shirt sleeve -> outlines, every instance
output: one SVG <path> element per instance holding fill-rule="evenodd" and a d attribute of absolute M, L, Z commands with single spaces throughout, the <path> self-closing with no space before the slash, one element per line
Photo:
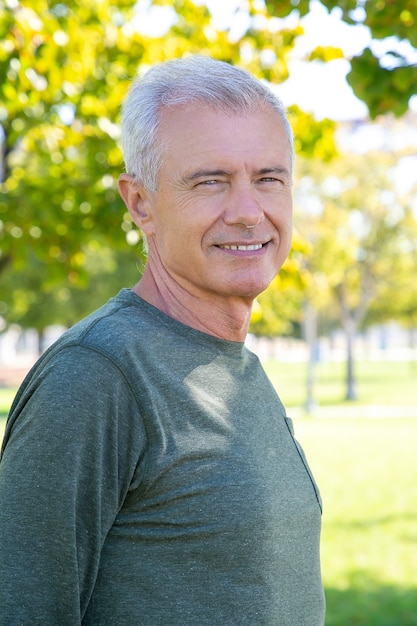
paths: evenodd
<path fill-rule="evenodd" d="M 90 349 L 75 346 L 65 348 L 52 358 L 29 379 L 9 417 L 0 471 L 0 626 L 13 626 L 17 624 L 75 626 L 81 623 L 95 583 L 102 545 L 132 483 L 140 484 L 141 460 L 144 454 L 145 436 L 138 401 L 120 367 L 105 356 Z"/>

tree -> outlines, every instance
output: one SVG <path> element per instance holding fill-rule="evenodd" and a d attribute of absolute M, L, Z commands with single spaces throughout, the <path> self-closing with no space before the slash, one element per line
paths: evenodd
<path fill-rule="evenodd" d="M 351 25 L 363 25 L 369 28 L 372 39 L 382 42 L 377 52 L 374 43 L 360 54 L 350 59 L 351 69 L 347 79 L 358 98 L 362 99 L 368 106 L 370 117 L 374 119 L 381 114 L 392 113 L 399 117 L 407 111 L 410 98 L 416 94 L 417 86 L 415 60 L 417 44 L 417 0 L 380 0 L 376 2 L 365 2 L 361 0 L 320 0 L 321 4 L 329 10 L 337 9 L 345 22 Z M 270 14 L 283 18 L 296 9 L 301 17 L 310 11 L 310 0 L 265 0 Z M 319 49 L 312 52 L 310 58 L 323 58 L 323 51 Z"/>
<path fill-rule="evenodd" d="M 402 253 L 397 255 L 393 262 L 392 272 L 395 276 L 395 286 L 385 281 L 380 284 L 378 292 L 378 298 L 371 304 L 364 321 L 364 326 L 368 327 L 377 324 L 382 324 L 394 320 L 410 331 L 410 342 L 414 342 L 414 334 L 417 327 L 417 292 L 413 287 L 417 273 L 417 212 L 413 206 L 412 197 L 417 198 L 417 185 L 413 184 L 407 194 L 401 198 L 401 204 L 404 209 L 403 221 L 406 228 L 401 244 Z"/>
<path fill-rule="evenodd" d="M 395 155 L 369 153 L 365 155 L 352 154 L 339 156 L 324 170 L 321 164 L 313 160 L 300 162 L 296 204 L 300 211 L 297 221 L 301 231 L 311 246 L 305 262 L 311 276 L 311 282 L 307 291 L 307 298 L 319 311 L 325 309 L 326 318 L 331 318 L 331 309 L 328 303 L 333 302 L 333 319 L 339 318 L 346 337 L 347 363 L 346 380 L 346 399 L 351 400 L 356 398 L 354 367 L 354 339 L 372 306 L 376 303 L 383 293 L 389 293 L 394 301 L 399 293 L 398 276 L 399 267 L 412 261 L 415 249 L 408 244 L 415 235 L 415 220 L 407 200 L 398 194 L 391 176 L 395 163 Z"/>
<path fill-rule="evenodd" d="M 294 335 L 294 325 L 301 320 L 301 310 L 308 279 L 307 274 L 303 267 L 302 259 L 306 251 L 307 245 L 306 240 L 295 234 L 292 247 L 289 257 L 280 271 L 266 290 L 257 298 L 253 311 L 250 327 L 250 332 L 257 336 L 275 337 L 285 335 Z"/>
<path fill-rule="evenodd" d="M 106 2 L 61 3 L 38 1 L 0 3 L 0 71 L 2 146 L 2 179 L 0 203 L 0 268 L 6 268 L 11 277 L 2 276 L 2 299 L 6 317 L 13 319 L 21 312 L 23 322 L 28 311 L 37 312 L 39 321 L 45 316 L 43 299 L 57 290 L 83 288 L 89 280 L 85 259 L 89 249 L 107 246 L 116 251 L 124 249 L 132 227 L 116 191 L 116 174 L 122 167 L 120 151 L 114 143 L 118 136 L 117 119 L 121 95 L 134 71 L 133 57 L 142 57 L 144 46 L 143 40 L 137 33 L 126 42 L 123 38 L 123 24 L 133 13 L 133 2 L 124 2 L 124 15 Z M 50 296 L 48 312 L 57 311 Z"/>

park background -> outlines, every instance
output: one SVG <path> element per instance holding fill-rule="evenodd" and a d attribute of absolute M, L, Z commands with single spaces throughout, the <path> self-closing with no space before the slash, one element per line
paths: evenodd
<path fill-rule="evenodd" d="M 246 68 L 271 84 L 286 104 L 296 138 L 294 249 L 282 271 L 255 304 L 248 344 L 259 355 L 295 423 L 296 435 L 306 451 L 324 499 L 322 558 L 328 608 L 326 626 L 417 626 L 417 386 L 417 0 L 320 0 L 225 0 L 221 2 L 101 0 L 95 1 L 0 0 L 0 411 L 2 428 L 18 384 L 35 359 L 60 333 L 117 292 L 138 280 L 144 260 L 143 241 L 117 195 L 117 177 L 123 169 L 119 125 L 120 104 L 133 77 L 154 63 L 191 53 L 207 54 Z"/>

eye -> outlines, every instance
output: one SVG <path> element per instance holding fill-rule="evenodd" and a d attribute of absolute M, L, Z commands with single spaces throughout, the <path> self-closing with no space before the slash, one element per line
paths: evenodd
<path fill-rule="evenodd" d="M 287 182 L 283 179 L 279 177 L 273 176 L 265 176 L 260 178 L 256 181 L 260 184 L 264 184 L 273 185 L 285 186 Z"/>
<path fill-rule="evenodd" d="M 278 166 L 276 167 L 267 167 L 260 169 L 256 172 L 255 182 L 259 184 L 264 184 L 268 186 L 281 187 L 287 187 L 290 183 L 290 174 L 288 170 L 283 167 Z"/>
<path fill-rule="evenodd" d="M 226 184 L 224 180 L 218 179 L 206 179 L 208 180 L 203 180 L 197 183 L 196 182 L 195 188 L 206 189 L 210 188 L 211 189 L 215 189 Z"/>
<path fill-rule="evenodd" d="M 219 181 L 214 179 L 210 179 L 212 180 L 201 181 L 198 185 L 203 186 L 211 186 L 219 183 Z"/>

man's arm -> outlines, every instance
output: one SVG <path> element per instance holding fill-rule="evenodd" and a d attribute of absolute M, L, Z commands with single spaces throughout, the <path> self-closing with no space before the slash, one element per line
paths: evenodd
<path fill-rule="evenodd" d="M 74 626 L 80 624 L 93 590 L 103 543 L 127 492 L 144 444 L 144 435 L 135 400 L 123 376 L 116 366 L 103 356 L 83 348 L 66 348 L 44 367 L 27 386 L 9 419 L 12 426 L 7 429 L 5 446 L 0 471 L 0 626 L 51 624 Z"/>

